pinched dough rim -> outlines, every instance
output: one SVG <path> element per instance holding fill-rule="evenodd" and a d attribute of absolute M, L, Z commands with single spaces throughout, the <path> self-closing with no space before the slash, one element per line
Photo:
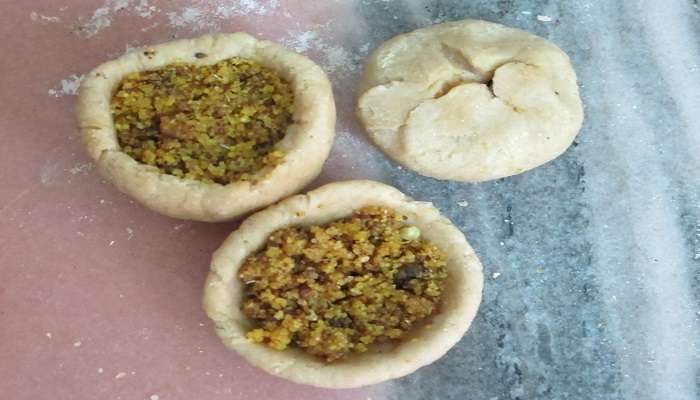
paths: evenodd
<path fill-rule="evenodd" d="M 582 125 L 583 109 L 576 82 L 576 75 L 566 54 L 554 44 L 529 32 L 495 23 L 478 20 L 464 20 L 433 25 L 396 36 L 381 44 L 366 60 L 356 111 L 371 141 L 396 162 L 423 175 L 439 179 L 472 182 L 478 182 L 515 175 L 540 166 L 558 157 L 571 145 Z M 511 122 L 516 126 L 523 123 L 529 129 L 503 136 L 498 127 L 505 122 L 500 114 L 486 124 L 488 133 L 475 136 L 479 140 L 455 139 L 452 135 L 460 131 L 481 132 L 484 126 L 471 125 L 462 118 L 460 128 L 441 136 L 451 137 L 438 147 L 439 139 L 423 134 L 441 118 L 434 118 L 436 110 L 470 100 L 474 102 L 496 100 L 523 119 Z M 543 113 L 539 104 L 524 110 L 513 105 L 510 91 L 514 86 L 513 76 L 526 77 L 534 71 L 533 76 L 548 81 L 550 93 L 557 96 L 551 108 Z M 513 75 L 514 65 L 524 67 Z M 471 46 L 460 45 L 460 40 L 466 40 Z M 389 112 L 392 106 L 401 112 Z"/>
<path fill-rule="evenodd" d="M 228 220 L 270 204 L 300 190 L 318 175 L 329 153 L 335 133 L 335 106 L 330 82 L 324 72 L 311 60 L 271 42 L 259 40 L 245 33 L 207 35 L 193 39 L 185 39 L 143 48 L 98 66 L 82 81 L 77 108 L 78 122 L 87 151 L 95 161 L 99 172 L 119 189 L 153 210 L 172 217 L 210 222 Z M 184 62 L 196 65 L 208 65 L 236 56 L 251 59 L 277 72 L 290 83 L 295 97 L 295 110 L 292 124 L 288 127 L 286 135 L 276 146 L 286 152 L 283 163 L 270 170 L 262 179 L 253 183 L 240 181 L 225 185 L 211 184 L 164 174 L 156 168 L 138 162 L 120 150 L 110 110 L 111 97 L 116 87 L 127 74 L 139 71 L 155 69 L 176 62 Z"/>
<path fill-rule="evenodd" d="M 306 194 L 293 196 L 250 216 L 224 242 L 214 254 L 204 290 L 203 305 L 208 316 L 215 322 L 216 332 L 226 346 L 236 351 L 252 364 L 270 373 L 299 383 L 328 388 L 348 388 L 364 386 L 404 376 L 437 360 L 459 341 L 470 325 L 480 304 L 483 285 L 482 267 L 476 255 L 462 233 L 430 203 L 415 201 L 391 186 L 371 181 L 347 181 L 328 184 Z M 367 205 L 379 205 L 391 208 L 408 217 L 408 223 L 418 226 L 424 237 L 444 250 L 447 255 L 448 283 L 439 312 L 430 319 L 430 324 L 415 328 L 409 337 L 397 344 L 371 348 L 367 353 L 355 354 L 348 359 L 328 364 L 295 348 L 279 351 L 248 341 L 245 336 L 252 324 L 240 309 L 244 288 L 237 276 L 239 267 L 247 257 L 262 247 L 272 232 L 286 226 L 321 224 L 351 215 L 355 211 Z"/>

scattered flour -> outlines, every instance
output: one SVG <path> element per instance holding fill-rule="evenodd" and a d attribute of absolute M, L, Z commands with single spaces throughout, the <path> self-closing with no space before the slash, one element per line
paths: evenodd
<path fill-rule="evenodd" d="M 141 29 L 142 32 L 146 32 L 159 26 L 161 24 L 157 23 L 154 23 Z"/>
<path fill-rule="evenodd" d="M 548 16 L 542 15 L 538 15 L 537 18 L 538 21 L 545 22 L 551 22 L 552 20 L 552 18 Z"/>
<path fill-rule="evenodd" d="M 94 10 L 93 14 L 89 19 L 79 18 L 78 26 L 75 30 L 76 35 L 86 38 L 92 38 L 111 25 L 117 13 L 122 13 L 134 15 L 147 19 L 152 18 L 155 13 L 160 10 L 156 6 L 150 5 L 148 0 L 106 0 L 102 6 Z"/>
<path fill-rule="evenodd" d="M 341 72 L 350 68 L 353 64 L 353 60 L 350 54 L 343 48 L 339 46 L 327 46 L 324 50 L 326 60 L 322 61 L 327 73 Z"/>
<path fill-rule="evenodd" d="M 176 27 L 189 27 L 194 30 L 198 30 L 203 28 L 207 25 L 207 21 L 205 19 L 205 15 L 199 8 L 188 7 L 179 12 L 168 12 L 167 15 L 170 25 Z"/>
<path fill-rule="evenodd" d="M 55 23 L 59 23 L 62 21 L 60 17 L 43 15 L 38 13 L 34 11 L 33 10 L 30 14 L 30 19 L 35 22 L 37 22 L 43 24 Z"/>
<path fill-rule="evenodd" d="M 39 179 L 42 185 L 48 185 L 52 180 L 56 174 L 58 168 L 57 164 L 46 163 L 41 169 Z"/>
<path fill-rule="evenodd" d="M 78 90 L 85 76 L 81 74 L 81 75 L 74 74 L 66 79 L 61 80 L 59 84 L 52 88 L 48 90 L 48 95 L 55 97 L 61 97 L 69 95 L 77 95 Z"/>
<path fill-rule="evenodd" d="M 315 30 L 291 31 L 281 41 L 282 44 L 298 52 L 316 56 L 318 61 L 326 73 L 344 76 L 353 71 L 357 71 L 362 59 L 366 56 L 369 51 L 369 44 L 361 45 L 356 53 L 351 53 L 341 45 L 324 40 L 323 38 L 334 37 L 332 24 L 323 24 L 315 27 Z"/>
<path fill-rule="evenodd" d="M 314 44 L 318 39 L 318 34 L 313 31 L 304 31 L 296 33 L 285 41 L 285 45 L 290 48 L 298 52 L 305 52 L 311 49 L 314 45 Z"/>
<path fill-rule="evenodd" d="M 253 0 L 219 0 L 215 1 L 199 1 L 179 11 L 169 12 L 166 14 L 168 18 L 170 26 L 178 28 L 186 28 L 196 32 L 206 30 L 216 30 L 220 23 L 230 18 L 238 15 L 247 16 L 260 16 L 271 15 L 278 7 L 278 0 L 261 1 Z"/>
<path fill-rule="evenodd" d="M 250 15 L 271 15 L 278 7 L 279 0 L 257 1 L 259 0 L 244 0 L 232 1 L 219 1 L 216 6 L 215 15 L 221 18 L 228 18 L 237 14 Z"/>
<path fill-rule="evenodd" d="M 86 162 L 88 163 L 77 164 L 68 170 L 72 175 L 76 175 L 82 173 L 86 173 L 90 171 L 94 168 L 94 164 L 91 162 Z"/>
<path fill-rule="evenodd" d="M 326 72 L 342 77 L 355 70 L 361 60 L 369 50 L 369 44 L 360 47 L 357 53 L 352 53 L 337 43 L 325 38 L 335 38 L 335 28 L 331 22 L 302 30 L 291 30 L 280 40 L 284 45 L 300 53 L 308 53 L 315 56 Z M 271 1 L 241 0 L 237 1 L 227 0 L 219 0 L 208 2 L 195 2 L 180 10 L 166 13 L 170 26 L 175 28 L 188 29 L 194 32 L 209 30 L 215 30 L 223 22 L 235 16 L 263 16 L 270 15 L 279 9 L 279 1 Z"/>
<path fill-rule="evenodd" d="M 127 376 L 127 373 L 123 372 L 120 372 L 115 375 L 115 379 L 121 379 Z"/>

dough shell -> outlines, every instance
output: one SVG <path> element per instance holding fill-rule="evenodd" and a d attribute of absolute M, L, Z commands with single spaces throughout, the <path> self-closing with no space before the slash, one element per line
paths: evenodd
<path fill-rule="evenodd" d="M 370 139 L 388 155 L 399 163 L 424 175 L 440 179 L 471 182 L 485 181 L 515 175 L 539 166 L 559 156 L 570 146 L 580 129 L 584 116 L 574 71 L 567 55 L 551 42 L 530 33 L 498 24 L 479 20 L 465 20 L 435 25 L 397 36 L 384 43 L 371 54 L 366 63 L 356 111 Z"/>
<path fill-rule="evenodd" d="M 335 106 L 330 82 L 320 67 L 307 58 L 272 42 L 259 40 L 245 33 L 207 35 L 193 39 L 179 40 L 134 51 L 99 66 L 88 75 L 81 85 L 77 108 L 78 125 L 86 148 L 102 176 L 122 191 L 153 210 L 171 217 L 211 222 L 229 220 L 270 204 L 302 189 L 318 175 L 329 153 L 335 133 Z M 277 72 L 291 84 L 295 98 L 295 111 L 292 124 L 287 129 L 286 135 L 277 147 L 285 152 L 284 162 L 266 172 L 262 178 L 254 182 L 239 181 L 224 185 L 200 182 L 161 173 L 158 169 L 138 162 L 120 150 L 110 110 L 111 97 L 118 84 L 128 73 L 156 69 L 172 63 L 180 62 L 198 65 L 209 65 L 236 56 L 251 59 Z"/>
<path fill-rule="evenodd" d="M 215 322 L 216 332 L 226 346 L 236 351 L 252 364 L 270 373 L 299 383 L 328 388 L 347 388 L 364 386 L 404 376 L 437 360 L 456 344 L 468 329 L 476 313 L 481 300 L 483 282 L 482 267 L 476 255 L 462 233 L 430 203 L 415 201 L 391 186 L 371 181 L 346 181 L 328 184 L 306 194 L 293 196 L 250 216 L 231 234 L 214 254 L 204 290 L 203 306 L 208 316 Z M 252 324 L 240 310 L 244 287 L 237 276 L 239 267 L 247 257 L 262 247 L 270 233 L 286 226 L 320 224 L 351 215 L 354 211 L 368 205 L 379 205 L 391 208 L 408 217 L 408 222 L 420 228 L 423 236 L 443 249 L 447 253 L 448 282 L 439 311 L 424 324 L 412 330 L 409 337 L 393 344 L 372 347 L 366 353 L 354 354 L 347 359 L 328 364 L 295 348 L 279 351 L 248 341 L 245 336 Z"/>

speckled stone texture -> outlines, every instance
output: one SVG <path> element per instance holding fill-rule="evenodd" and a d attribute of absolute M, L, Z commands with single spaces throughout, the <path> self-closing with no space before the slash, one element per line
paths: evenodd
<path fill-rule="evenodd" d="M 37 0 L 3 3 L 0 24 L 5 56 L 0 66 L 0 249 L 0 399 L 187 399 L 510 400 L 551 399 L 691 400 L 700 398 L 700 7 L 697 0 L 562 1 L 362 0 L 309 1 L 157 0 Z M 73 115 L 75 93 L 82 75 L 99 63 L 140 45 L 211 32 L 238 30 L 277 41 L 313 58 L 330 74 L 338 107 L 338 133 L 332 153 L 316 185 L 335 180 L 366 177 L 390 183 L 418 199 L 432 201 L 464 231 L 484 265 L 486 280 L 482 306 L 469 332 L 443 359 L 405 378 L 369 388 L 347 391 L 321 390 L 285 382 L 252 367 L 220 344 L 199 305 L 211 253 L 237 224 L 201 224 L 168 219 L 142 208 L 99 179 L 79 140 Z M 398 167 L 367 142 L 353 112 L 362 61 L 373 48 L 394 35 L 433 23 L 474 17 L 525 29 L 552 40 L 568 53 L 577 72 L 587 117 L 576 143 L 560 158 L 522 175 L 480 184 L 440 182 Z"/>
<path fill-rule="evenodd" d="M 697 2 L 657 2 L 435 1 L 406 7 L 403 3 L 363 2 L 363 13 L 376 44 L 393 35 L 437 21 L 479 18 L 525 29 L 552 40 L 569 54 L 578 74 L 587 117 L 577 142 L 562 157 L 538 169 L 515 177 L 475 185 L 441 182 L 391 167 L 391 181 L 416 198 L 431 200 L 466 232 L 485 266 L 487 280 L 481 312 L 463 341 L 438 363 L 398 382 L 394 399 L 698 399 L 698 321 L 700 293 L 700 193 L 698 161 L 700 156 L 700 80 Z M 468 207 L 456 204 L 466 199 Z"/>

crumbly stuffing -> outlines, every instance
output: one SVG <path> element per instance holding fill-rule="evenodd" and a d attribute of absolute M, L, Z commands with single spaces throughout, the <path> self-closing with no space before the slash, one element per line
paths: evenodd
<path fill-rule="evenodd" d="M 420 237 L 420 228 L 406 224 L 406 218 L 395 211 L 384 207 L 370 206 L 361 209 L 352 215 L 320 226 L 293 226 L 273 232 L 261 250 L 246 259 L 239 271 L 239 278 L 246 284 L 242 310 L 256 325 L 246 334 L 249 340 L 281 350 L 293 345 L 328 362 L 342 359 L 354 352 L 366 352 L 371 344 L 401 339 L 414 326 L 434 313 L 439 306 L 447 275 L 445 255 L 442 250 Z"/>
<path fill-rule="evenodd" d="M 226 184 L 234 181 L 252 180 L 282 162 L 284 154 L 274 146 L 282 139 L 291 122 L 294 109 L 294 97 L 290 85 L 274 71 L 251 60 L 239 58 L 231 58 L 212 65 L 202 66 L 180 63 L 168 65 L 159 69 L 129 74 L 119 85 L 111 100 L 111 108 L 118 139 L 122 150 L 139 162 L 154 166 L 165 174 L 212 183 Z"/>

